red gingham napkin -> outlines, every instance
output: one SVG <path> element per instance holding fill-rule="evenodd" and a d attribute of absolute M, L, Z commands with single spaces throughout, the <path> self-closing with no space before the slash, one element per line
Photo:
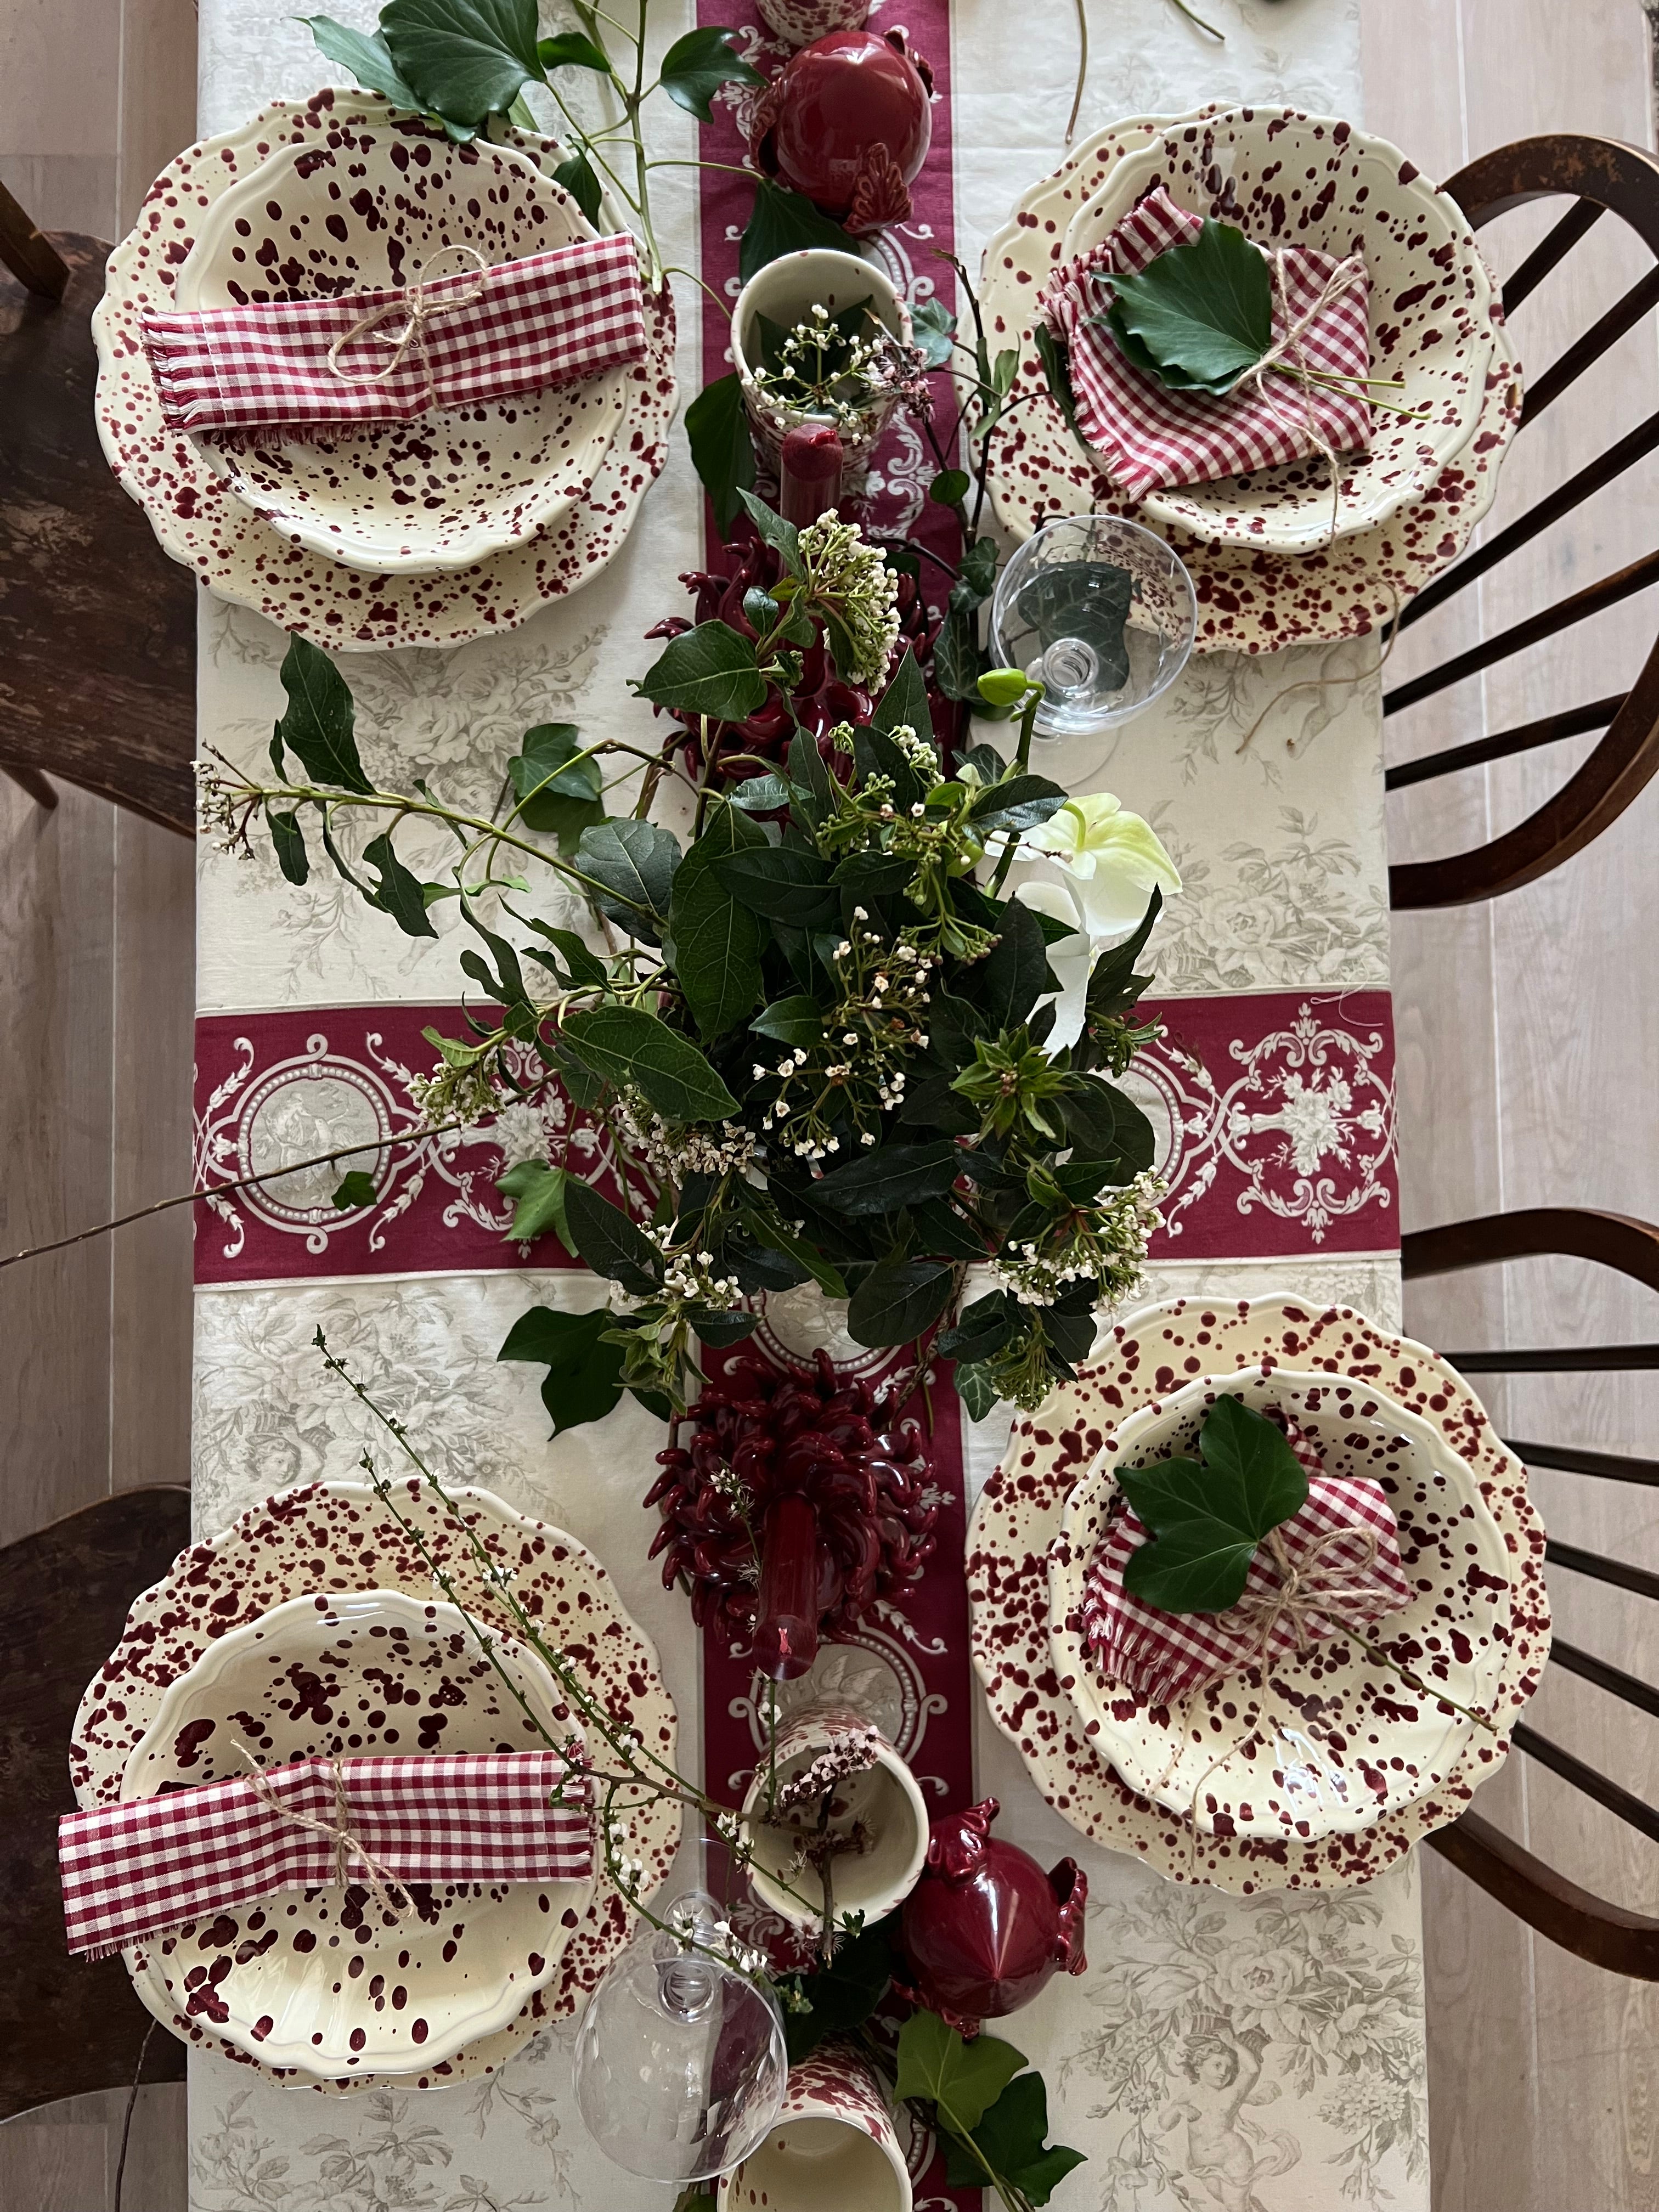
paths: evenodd
<path fill-rule="evenodd" d="M 1223 1613 L 1170 1613 L 1150 1606 L 1125 1589 L 1122 1578 L 1127 1559 L 1149 1538 L 1146 1528 L 1127 1504 L 1112 1520 L 1086 1571 L 1083 1610 L 1085 1641 L 1103 1674 L 1158 1705 L 1167 1704 L 1203 1683 L 1247 1671 L 1255 1662 L 1261 1632 L 1240 1607 Z M 1334 1530 L 1366 1528 L 1376 1537 L 1376 1556 L 1362 1580 L 1352 1576 L 1339 1583 L 1340 1621 L 1315 1609 L 1307 1617 L 1307 1632 L 1317 1640 L 1383 1617 L 1409 1605 L 1414 1594 L 1401 1567 L 1396 1519 L 1381 1486 L 1365 1479 L 1327 1476 L 1317 1452 L 1294 1422 L 1284 1422 L 1291 1446 L 1309 1474 L 1309 1498 L 1298 1515 L 1277 1530 L 1292 1562 L 1300 1566 L 1313 1540 Z M 1366 1559 L 1365 1539 L 1357 1535 L 1323 1549 L 1314 1566 L 1358 1570 Z M 1266 1547 L 1257 1549 L 1246 1577 L 1245 1597 L 1272 1594 L 1280 1580 Z M 1297 1649 L 1295 1630 L 1283 1620 L 1273 1627 L 1267 1646 L 1269 1663 L 1284 1659 Z"/>
<path fill-rule="evenodd" d="M 285 1820 L 240 1778 L 63 1816 L 59 1825 L 60 1867 L 70 1951 L 101 1957 L 155 1933 L 284 1892 L 323 1887 L 337 1880 L 336 1847 L 327 1836 Z M 568 1804 L 550 1808 L 547 1798 L 568 1765 L 556 1750 L 347 1759 L 340 1763 L 352 1830 L 390 1881 L 429 1883 L 583 1880 L 592 1871 L 586 1781 L 568 1783 Z M 286 1807 L 332 1823 L 337 1804 L 332 1760 L 312 1758 L 267 1771 L 261 1779 Z M 351 1855 L 349 1880 L 367 1882 L 362 1860 Z"/>
<path fill-rule="evenodd" d="M 1039 310 L 1054 337 L 1066 344 L 1079 428 L 1090 446 L 1103 456 L 1114 479 L 1131 498 L 1143 498 L 1151 490 L 1243 474 L 1307 456 L 1316 450 L 1306 432 L 1303 389 L 1285 377 L 1269 378 L 1273 399 L 1243 392 L 1228 398 L 1173 392 L 1127 362 L 1109 331 L 1088 320 L 1110 305 L 1109 288 L 1092 282 L 1097 275 L 1137 274 L 1167 247 L 1193 243 L 1201 230 L 1200 218 L 1183 211 L 1159 185 L 1133 209 L 1107 239 L 1054 274 L 1042 296 Z M 1363 377 L 1369 370 L 1368 284 L 1363 278 L 1317 316 L 1301 342 L 1310 367 Z M 1363 448 L 1370 442 L 1371 410 L 1364 396 L 1316 392 L 1312 396 L 1313 417 L 1329 447 L 1339 453 Z M 1338 266 L 1339 258 L 1308 246 L 1285 250 L 1285 293 L 1294 316 L 1311 307 Z M 1274 337 L 1286 326 L 1275 302 Z"/>
<path fill-rule="evenodd" d="M 647 343 L 638 255 L 631 234 L 621 233 L 498 265 L 484 276 L 472 267 L 433 278 L 422 286 L 428 313 L 422 336 L 384 381 L 348 381 L 330 366 L 330 347 L 377 307 L 392 310 L 374 331 L 357 338 L 339 356 L 341 367 L 363 380 L 386 367 L 407 319 L 404 290 L 356 291 L 333 299 L 267 302 L 211 311 L 143 313 L 143 337 L 168 428 L 197 434 L 279 428 L 290 435 L 407 421 L 433 408 L 460 409 L 589 378 L 642 358 Z"/>

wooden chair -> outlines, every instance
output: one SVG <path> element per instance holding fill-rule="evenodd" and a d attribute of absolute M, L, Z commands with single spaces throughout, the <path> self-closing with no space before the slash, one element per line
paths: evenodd
<path fill-rule="evenodd" d="M 0 1551 L 0 2121 L 65 2097 L 130 2085 L 152 2016 L 139 2002 L 120 1957 L 98 1961 L 73 1958 L 66 1949 L 57 1855 L 57 1816 L 75 1808 L 67 1765 L 73 1721 L 84 1687 L 119 1639 L 131 1600 L 164 1574 L 189 1540 L 189 1490 L 161 1486 L 115 1494 Z M 151 2038 L 143 2075 L 150 2081 L 184 2079 L 185 2046 L 164 2030 Z"/>
<path fill-rule="evenodd" d="M 101 295 L 108 246 L 88 236 L 41 234 L 0 185 L 0 769 L 48 808 L 58 803 L 47 775 L 70 781 L 186 836 L 194 836 L 196 587 L 189 574 L 163 554 L 142 510 L 116 482 L 100 446 L 93 413 L 97 368 L 88 319 Z"/>
<path fill-rule="evenodd" d="M 1659 1921 L 1632 1911 L 1575 1885 L 1474 1811 L 1430 1838 L 1432 1845 L 1504 1905 L 1556 1943 L 1593 1963 L 1633 1978 L 1659 1981 Z M 1659 1227 L 1621 1216 L 1577 1208 L 1541 1208 L 1495 1215 L 1408 1234 L 1402 1241 L 1402 1273 L 1409 1279 L 1537 1255 L 1559 1255 L 1598 1262 L 1659 1291 Z M 1659 1368 L 1659 1343 L 1558 1349 L 1465 1350 L 1447 1353 L 1451 1364 L 1468 1374 L 1615 1371 Z M 1592 1802 L 1659 1843 L 1659 1810 L 1523 1722 L 1512 1729 L 1514 1747 L 1552 1770 Z M 1659 1487 L 1659 1459 L 1631 1457 L 1572 1446 L 1514 1439 L 1509 1448 L 1527 1464 L 1628 1485 Z M 1556 1636 L 1548 1664 L 1565 1668 L 1638 1710 L 1659 1717 L 1659 1689 Z M 1659 1574 L 1551 1539 L 1545 1557 L 1557 1567 L 1648 1598 L 1659 1600 Z"/>
<path fill-rule="evenodd" d="M 1601 729 L 1606 732 L 1589 759 L 1541 808 L 1490 843 L 1440 860 L 1391 867 L 1390 901 L 1395 908 L 1455 906 L 1490 898 L 1539 878 L 1585 848 L 1630 805 L 1659 768 L 1659 643 L 1630 690 L 1389 769 L 1386 787 L 1394 790 Z M 1659 157 L 1644 149 L 1609 139 L 1564 132 L 1523 140 L 1474 161 L 1445 185 L 1477 228 L 1528 201 L 1565 195 L 1569 208 L 1502 288 L 1505 308 L 1511 314 L 1606 213 L 1628 224 L 1655 258 L 1655 265 L 1527 388 L 1521 425 L 1522 433 L 1659 302 Z M 1472 549 L 1405 607 L 1398 628 L 1419 622 L 1659 447 L 1659 412 L 1654 413 L 1511 524 Z M 1382 711 L 1390 716 L 1659 582 L 1659 550 L 1385 693 Z"/>

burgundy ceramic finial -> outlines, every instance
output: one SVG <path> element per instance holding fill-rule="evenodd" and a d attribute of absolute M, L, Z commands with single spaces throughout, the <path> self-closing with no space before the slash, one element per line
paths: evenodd
<path fill-rule="evenodd" d="M 842 29 L 815 40 L 795 53 L 757 100 L 750 118 L 751 145 L 760 168 L 813 201 L 821 210 L 860 231 L 906 217 L 911 210 L 908 188 L 921 169 L 931 143 L 931 72 L 924 60 L 909 52 L 903 33 Z"/>
<path fill-rule="evenodd" d="M 901 1941 L 911 1969 L 911 1984 L 895 1984 L 903 1996 L 935 2011 L 966 2036 L 975 2035 L 984 2020 L 1013 2012 L 1033 2000 L 1057 1970 L 1079 1974 L 1086 1966 L 1083 1947 L 1086 1879 L 1073 1860 L 1065 1857 L 1047 1875 L 1027 1852 L 988 1833 L 1000 1808 L 989 1797 L 964 1813 L 944 1817 L 932 1824 L 926 1870 L 902 1907 Z"/>

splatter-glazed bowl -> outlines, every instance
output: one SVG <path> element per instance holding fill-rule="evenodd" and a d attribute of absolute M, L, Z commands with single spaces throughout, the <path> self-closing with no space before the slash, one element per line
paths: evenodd
<path fill-rule="evenodd" d="M 287 1892 L 173 1932 L 155 1945 L 175 2002 L 210 2021 L 222 2038 L 270 2063 L 327 2072 L 428 2067 L 504 2025 L 554 1973 L 592 1887 L 588 1881 L 415 1886 L 413 1917 L 392 1922 L 356 1886 Z M 147 1734 L 128 1759 L 121 1792 L 126 1801 L 246 1772 L 242 1747 L 262 1768 L 304 1759 L 535 1750 L 578 1735 L 546 1668 L 531 1650 L 505 1633 L 493 1638 L 504 1681 L 458 1609 L 392 1589 L 293 1599 L 216 1641 L 167 1690 Z"/>

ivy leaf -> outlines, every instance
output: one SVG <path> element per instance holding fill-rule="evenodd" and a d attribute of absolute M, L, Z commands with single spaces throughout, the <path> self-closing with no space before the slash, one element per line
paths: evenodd
<path fill-rule="evenodd" d="M 659 824 L 629 818 L 606 819 L 583 830 L 577 846 L 576 861 L 586 875 L 607 886 L 617 896 L 608 899 L 602 891 L 592 895 L 601 912 L 624 929 L 653 943 L 659 940 L 670 913 L 673 876 L 681 861 L 680 848 L 672 833 Z"/>
<path fill-rule="evenodd" d="M 827 247 L 845 252 L 858 252 L 858 245 L 839 224 L 820 212 L 809 199 L 763 178 L 758 183 L 754 209 L 740 244 L 739 280 L 745 284 L 758 270 L 782 255 L 804 248 Z"/>
<path fill-rule="evenodd" d="M 1094 650 L 1100 662 L 1097 684 L 1101 690 L 1117 690 L 1128 679 L 1129 664 L 1125 633 L 1135 584 L 1130 571 L 1104 562 L 1056 562 L 1045 566 L 1022 593 L 1022 615 L 1029 609 L 1031 620 L 1048 635 L 1079 638 Z"/>
<path fill-rule="evenodd" d="M 954 1290 L 956 1272 L 951 1262 L 929 1258 L 882 1262 L 871 1272 L 852 1293 L 847 1325 L 856 1341 L 872 1348 L 910 1343 L 944 1311 Z"/>
<path fill-rule="evenodd" d="M 267 820 L 282 875 L 290 883 L 301 886 L 308 880 L 309 861 L 297 810 L 280 813 L 267 807 Z"/>
<path fill-rule="evenodd" d="M 723 536 L 728 535 L 740 509 L 740 494 L 754 485 L 757 463 L 738 375 L 734 372 L 708 383 L 685 410 L 685 426 L 694 465 L 714 507 L 716 523 Z"/>
<path fill-rule="evenodd" d="M 625 1212 L 581 1181 L 573 1180 L 566 1186 L 566 1213 L 579 1255 L 595 1272 L 614 1280 L 632 1295 L 643 1297 L 660 1289 L 661 1255 Z"/>
<path fill-rule="evenodd" d="M 808 995 L 801 994 L 772 1002 L 750 1024 L 751 1032 L 792 1047 L 811 1048 L 822 1043 L 823 1037 L 823 1015 L 816 1001 Z"/>
<path fill-rule="evenodd" d="M 576 841 L 582 829 L 604 817 L 601 772 L 596 760 L 582 752 L 580 732 L 573 724 L 540 725 L 526 732 L 520 753 L 507 761 L 507 774 L 520 803 L 520 817 L 526 827 L 541 834 L 558 834 L 562 845 Z"/>
<path fill-rule="evenodd" d="M 672 100 L 706 125 L 713 121 L 710 101 L 714 94 L 728 82 L 758 87 L 763 81 L 760 72 L 732 50 L 736 30 L 705 25 L 687 33 L 672 45 L 662 60 L 659 74 L 660 86 Z"/>
<path fill-rule="evenodd" d="M 575 1248 L 566 1211 L 567 1170 L 540 1161 L 526 1160 L 516 1164 L 496 1181 L 495 1188 L 515 1201 L 514 1218 L 507 1235 L 512 1242 L 531 1242 L 550 1231 L 574 1257 Z"/>
<path fill-rule="evenodd" d="M 316 46 L 326 58 L 347 69 L 364 89 L 381 94 L 396 106 L 419 114 L 425 105 L 404 81 L 393 61 L 382 33 L 366 34 L 323 15 L 298 18 L 311 28 Z"/>
<path fill-rule="evenodd" d="M 935 643 L 933 660 L 934 683 L 945 697 L 957 701 L 976 701 L 980 659 L 976 625 L 972 611 L 954 605 L 949 608 Z"/>
<path fill-rule="evenodd" d="M 1219 1613 L 1238 1602 L 1258 1544 L 1273 1528 L 1293 1516 L 1308 1499 L 1308 1478 L 1284 1433 L 1272 1419 L 1225 1395 L 1209 1410 L 1199 1435 L 1202 1464 L 1184 1457 L 1119 1473 L 1118 1481 L 1137 1516 L 1153 1534 L 1130 1555 L 1124 1570 L 1125 1588 L 1148 1604 L 1171 1613 Z"/>
<path fill-rule="evenodd" d="M 924 1145 L 890 1144 L 860 1153 L 813 1183 L 814 1203 L 845 1215 L 863 1216 L 893 1212 L 902 1206 L 946 1194 L 961 1170 L 963 1156 L 954 1143 L 944 1139 Z"/>
<path fill-rule="evenodd" d="M 1045 2205 L 1060 2181 L 1085 2160 L 1084 2154 L 1065 2147 L 1044 2148 L 1048 2131 L 1047 2089 L 1042 2075 L 1034 2071 L 1012 2080 L 972 2132 L 972 2140 L 994 2172 L 1012 2184 L 1024 2200 L 1036 2207 Z M 969 2186 L 984 2181 L 984 2169 L 970 2153 L 946 2137 L 947 2178 L 951 2186 Z"/>
<path fill-rule="evenodd" d="M 956 1365 L 953 1382 L 958 1397 L 971 1420 L 977 1422 L 984 1419 L 1000 1401 L 1000 1393 L 988 1369 L 981 1363 L 963 1361 Z"/>
<path fill-rule="evenodd" d="M 930 482 L 927 495 L 930 501 L 948 507 L 959 507 L 971 487 L 971 479 L 966 472 L 957 468 L 948 468 L 939 471 Z"/>
<path fill-rule="evenodd" d="M 281 679 L 289 699 L 288 709 L 276 727 L 272 752 L 280 765 L 283 745 L 294 751 L 311 781 L 361 794 L 369 794 L 374 787 L 363 772 L 354 735 L 355 708 L 351 691 L 327 654 L 297 634 L 292 635 L 281 669 Z"/>
<path fill-rule="evenodd" d="M 936 295 L 921 301 L 912 310 L 914 341 L 922 351 L 926 368 L 937 370 L 950 364 L 957 320 Z M 962 475 L 963 490 L 941 502 L 951 505 L 964 495 L 969 481 L 960 471 L 945 471 L 951 476 Z M 931 495 L 939 497 L 936 489 Z"/>
<path fill-rule="evenodd" d="M 612 1317 L 605 1307 L 586 1313 L 572 1314 L 538 1305 L 520 1316 L 497 1354 L 498 1362 L 520 1361 L 549 1366 L 540 1395 L 554 1423 L 554 1433 L 606 1417 L 620 1401 L 623 1346 L 605 1340 Z"/>
<path fill-rule="evenodd" d="M 1207 218 L 1193 244 L 1167 248 L 1137 275 L 1112 277 L 1113 304 L 1103 319 L 1135 367 L 1149 370 L 1168 387 L 1223 396 L 1267 353 L 1273 337 L 1272 285 L 1267 261 L 1237 227 Z"/>
<path fill-rule="evenodd" d="M 715 720 L 739 720 L 754 713 L 764 703 L 768 687 L 757 671 L 753 643 L 719 619 L 703 623 L 670 641 L 660 657 L 635 687 L 639 696 L 671 710 L 692 712 Z"/>
<path fill-rule="evenodd" d="M 638 1091 L 653 1109 L 669 1121 L 680 1123 L 726 1118 L 738 1112 L 738 1102 L 693 1042 L 641 1008 L 607 1005 L 571 1014 L 563 1022 L 562 1037 L 580 1061 L 615 1087 L 629 1086 Z"/>
<path fill-rule="evenodd" d="M 588 223 L 598 222 L 603 195 L 601 184 L 583 150 L 579 149 L 554 169 L 552 180 L 572 197 Z"/>
<path fill-rule="evenodd" d="M 544 72 L 565 65 L 582 67 L 608 76 L 611 72 L 609 59 L 593 40 L 580 32 L 568 32 L 538 40 L 537 55 Z"/>
<path fill-rule="evenodd" d="M 896 2096 L 900 2099 L 919 2097 L 933 2102 L 957 2130 L 970 2133 L 1027 2062 L 1023 2053 L 999 2038 L 981 2033 L 970 2044 L 933 2011 L 918 2010 L 904 2024 L 898 2037 Z"/>
<path fill-rule="evenodd" d="M 419 96 L 421 106 L 460 125 L 476 127 L 492 113 L 506 113 L 525 82 L 541 79 L 536 0 L 387 0 L 380 18 L 381 29 L 398 69 Z"/>
<path fill-rule="evenodd" d="M 378 872 L 374 902 L 392 917 L 405 935 L 435 939 L 437 933 L 427 912 L 423 887 L 420 880 L 397 858 L 390 834 L 384 833 L 365 846 L 362 856 L 364 864 Z"/>
<path fill-rule="evenodd" d="M 331 1194 L 331 1202 L 338 1210 L 346 1211 L 368 1207 L 375 1203 L 379 1193 L 373 1176 L 364 1170 L 352 1170 L 345 1175 Z"/>
<path fill-rule="evenodd" d="M 994 595 L 995 583 L 998 552 L 996 539 L 985 535 L 963 553 L 959 566 L 958 579 L 950 595 L 951 605 L 971 611 Z"/>

